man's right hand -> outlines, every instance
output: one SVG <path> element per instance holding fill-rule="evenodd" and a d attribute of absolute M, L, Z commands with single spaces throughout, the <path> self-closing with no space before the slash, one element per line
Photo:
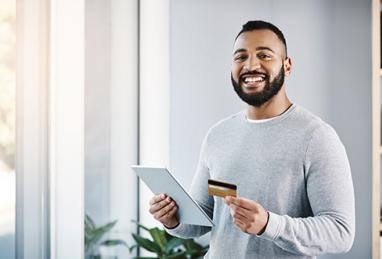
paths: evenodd
<path fill-rule="evenodd" d="M 155 219 L 162 223 L 165 227 L 169 228 L 173 228 L 176 227 L 179 223 L 179 221 L 176 215 L 177 210 L 177 206 L 175 202 L 169 197 L 164 194 L 160 194 L 155 196 L 150 200 L 150 207 L 149 211 L 153 216 Z"/>

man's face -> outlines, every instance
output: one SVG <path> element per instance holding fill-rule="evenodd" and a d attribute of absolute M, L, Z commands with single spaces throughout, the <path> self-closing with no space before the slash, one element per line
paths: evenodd
<path fill-rule="evenodd" d="M 285 48 L 282 42 L 277 38 L 276 34 L 269 30 L 256 30 L 242 33 L 237 39 L 234 45 L 231 76 L 231 79 L 234 89 L 242 100 L 252 106 L 259 107 L 268 101 L 279 92 L 283 85 L 285 75 L 290 75 L 291 65 L 290 59 L 286 57 Z"/>

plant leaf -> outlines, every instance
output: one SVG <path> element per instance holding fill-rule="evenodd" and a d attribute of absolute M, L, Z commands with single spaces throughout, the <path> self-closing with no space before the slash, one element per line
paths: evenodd
<path fill-rule="evenodd" d="M 96 227 L 94 222 L 88 214 L 86 214 L 85 217 L 85 226 L 87 226 L 91 229 L 97 228 Z"/>
<path fill-rule="evenodd" d="M 113 240 L 107 240 L 101 243 L 101 245 L 106 246 L 111 246 L 122 245 L 128 247 L 129 247 L 125 241 L 119 239 L 115 239 Z"/>
<path fill-rule="evenodd" d="M 170 253 L 170 251 L 179 246 L 183 244 L 187 240 L 175 237 L 173 237 L 167 244 L 166 249 L 166 253 Z"/>
<path fill-rule="evenodd" d="M 139 227 L 144 229 L 145 230 L 149 232 L 151 230 L 138 222 L 134 220 L 130 220 L 133 222 L 139 226 Z"/>
<path fill-rule="evenodd" d="M 151 252 L 153 252 L 159 254 L 161 253 L 161 249 L 160 248 L 157 244 L 150 240 L 146 238 L 144 238 L 136 234 L 132 233 L 132 235 L 134 239 L 138 244 L 140 246 L 141 246 L 147 250 Z"/>
<path fill-rule="evenodd" d="M 159 246 L 163 252 L 166 250 L 167 241 L 164 234 L 164 230 L 159 230 L 161 229 L 154 227 L 156 228 L 151 228 L 149 231 L 155 243 L 159 245 Z"/>
<path fill-rule="evenodd" d="M 105 233 L 109 231 L 114 227 L 117 222 L 117 220 L 115 220 L 102 226 L 96 229 L 96 231 L 102 232 Z"/>
<path fill-rule="evenodd" d="M 95 246 L 101 239 L 105 233 L 102 231 L 97 231 L 99 232 L 95 232 L 88 241 L 91 245 L 92 243 L 92 246 Z"/>
<path fill-rule="evenodd" d="M 158 259 L 158 257 L 133 257 L 133 259 Z"/>
<path fill-rule="evenodd" d="M 193 239 L 187 239 L 186 241 L 185 239 L 184 245 L 187 251 L 188 250 L 196 250 L 198 251 L 203 249 L 203 248 L 200 244 L 196 243 Z"/>
<path fill-rule="evenodd" d="M 188 257 L 193 259 L 196 258 L 201 258 L 206 254 L 208 250 L 201 250 L 197 251 L 195 250 L 191 252 L 187 252 L 188 255 L 190 255 L 190 257 Z"/>
<path fill-rule="evenodd" d="M 116 219 L 115 221 L 108 223 L 98 228 L 94 229 L 93 234 L 93 238 L 97 240 L 100 240 L 104 234 L 105 234 L 111 230 L 115 225 L 117 223 Z"/>
<path fill-rule="evenodd" d="M 129 248 L 129 253 L 132 253 L 133 249 L 137 248 L 138 246 L 139 245 L 134 245 L 130 247 Z"/>
<path fill-rule="evenodd" d="M 192 239 L 187 239 L 185 243 L 184 242 L 184 246 L 188 255 L 189 255 L 189 258 L 194 259 L 203 257 L 208 251 L 209 247 L 208 245 L 204 247 L 197 243 Z"/>
<path fill-rule="evenodd" d="M 169 255 L 166 256 L 166 259 L 187 259 L 187 255 L 186 251 L 183 251 L 179 252 Z"/>
<path fill-rule="evenodd" d="M 84 225 L 85 227 L 85 253 L 89 252 L 89 251 L 95 244 L 96 243 L 92 242 L 93 234 L 94 228 L 95 230 L 95 225 L 93 221 L 90 216 L 86 214 L 85 217 Z"/>
<path fill-rule="evenodd" d="M 92 249 L 94 250 L 98 248 L 99 244 L 98 244 L 99 242 L 106 233 L 112 229 L 117 222 L 117 220 L 114 221 L 109 223 L 108 223 L 98 228 L 93 229 L 90 236 L 89 235 L 88 243 L 91 245 L 86 247 L 88 247 L 88 249 Z"/>

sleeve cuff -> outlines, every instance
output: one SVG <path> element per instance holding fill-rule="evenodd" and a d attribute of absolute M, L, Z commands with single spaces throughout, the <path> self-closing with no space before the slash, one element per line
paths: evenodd
<path fill-rule="evenodd" d="M 172 228 L 167 227 L 163 224 L 161 225 L 165 226 L 163 227 L 170 230 L 171 229 L 176 229 L 180 224 L 180 222 L 178 222 L 178 224 L 174 227 L 170 227 Z"/>
<path fill-rule="evenodd" d="M 282 217 L 282 216 L 279 215 L 271 212 L 269 212 L 269 216 L 268 223 L 264 232 L 260 235 L 257 235 L 260 237 L 271 241 L 275 240 L 278 236 L 279 235 Z"/>
<path fill-rule="evenodd" d="M 175 235 L 178 231 L 182 229 L 183 225 L 182 223 L 179 223 L 176 227 L 172 228 L 168 228 L 164 225 L 162 224 L 166 232 L 172 235 Z"/>

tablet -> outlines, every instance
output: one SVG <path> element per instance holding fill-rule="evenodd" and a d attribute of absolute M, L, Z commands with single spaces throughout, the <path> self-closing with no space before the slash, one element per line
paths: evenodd
<path fill-rule="evenodd" d="M 215 224 L 213 222 L 200 206 L 197 203 L 185 190 L 181 185 L 166 168 L 158 167 L 138 166 L 134 165 L 132 168 L 140 179 L 145 183 L 154 194 L 164 193 L 172 198 L 176 203 L 178 207 L 178 211 L 179 221 L 182 223 L 196 225 L 208 226 L 212 226 Z"/>

